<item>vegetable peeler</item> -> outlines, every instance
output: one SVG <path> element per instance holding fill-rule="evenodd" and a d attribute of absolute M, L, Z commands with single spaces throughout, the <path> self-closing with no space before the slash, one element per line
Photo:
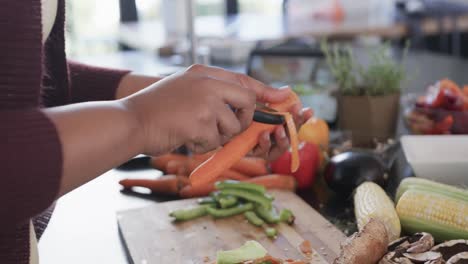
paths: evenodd
<path fill-rule="evenodd" d="M 253 121 L 266 124 L 278 125 L 286 123 L 285 122 L 285 120 L 283 116 L 276 114 L 275 115 L 276 110 L 269 107 L 264 104 L 257 102 L 256 105 L 256 109 L 254 112 Z"/>

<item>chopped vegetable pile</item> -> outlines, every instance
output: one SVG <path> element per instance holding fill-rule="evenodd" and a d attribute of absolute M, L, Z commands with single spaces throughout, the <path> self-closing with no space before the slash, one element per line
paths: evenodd
<path fill-rule="evenodd" d="M 279 212 L 272 204 L 274 198 L 266 192 L 266 188 L 260 185 L 249 183 L 230 180 L 218 182 L 215 185 L 217 190 L 211 193 L 209 197 L 200 198 L 198 201 L 199 205 L 193 208 L 177 210 L 169 214 L 177 221 L 186 221 L 209 215 L 215 218 L 224 218 L 242 214 L 248 222 L 257 227 L 262 227 L 266 235 L 271 238 L 277 237 L 277 231 L 273 225 L 282 222 L 292 225 L 295 218 L 292 212 L 288 209 L 284 209 Z"/>

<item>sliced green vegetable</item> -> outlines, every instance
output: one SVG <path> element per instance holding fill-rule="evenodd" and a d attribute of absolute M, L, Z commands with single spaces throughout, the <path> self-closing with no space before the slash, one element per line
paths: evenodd
<path fill-rule="evenodd" d="M 248 211 L 244 213 L 245 218 L 252 224 L 256 226 L 262 226 L 264 225 L 264 221 L 259 217 L 257 215 L 254 211 Z"/>
<path fill-rule="evenodd" d="M 271 201 L 275 200 L 274 199 L 274 196 L 271 195 L 267 193 L 265 193 L 264 196 Z"/>
<path fill-rule="evenodd" d="M 202 197 L 204 198 L 199 198 L 198 200 L 198 204 L 202 204 L 201 205 L 205 204 L 210 205 L 214 205 L 212 204 L 216 205 L 216 200 L 212 197 Z"/>
<path fill-rule="evenodd" d="M 221 207 L 221 208 L 226 209 L 224 208 L 229 208 L 234 206 L 238 203 L 238 199 L 234 196 L 221 196 L 218 201 Z"/>
<path fill-rule="evenodd" d="M 257 203 L 261 205 L 266 208 L 271 208 L 271 200 L 266 197 L 262 194 L 260 194 L 257 192 L 253 192 L 248 190 L 236 189 L 224 189 L 219 192 L 224 195 L 232 195 L 237 197 L 242 198 L 248 201 Z"/>
<path fill-rule="evenodd" d="M 186 221 L 201 217 L 207 215 L 207 208 L 211 208 L 207 205 L 201 205 L 196 207 L 188 209 L 184 209 L 176 210 L 170 213 L 169 216 L 174 217 L 176 221 Z"/>
<path fill-rule="evenodd" d="M 275 208 L 274 207 L 266 208 L 260 205 L 260 204 L 255 206 L 255 211 L 257 214 L 259 216 L 268 223 L 270 224 L 274 224 L 280 222 L 280 218 Z"/>
<path fill-rule="evenodd" d="M 235 264 L 242 263 L 246 261 L 258 259 L 265 257 L 267 255 L 267 251 L 262 245 L 255 241 L 248 241 L 243 245 L 236 249 L 225 251 L 217 251 L 217 257 L 216 264 Z"/>
<path fill-rule="evenodd" d="M 267 237 L 273 238 L 277 236 L 277 230 L 274 228 L 271 227 L 267 227 L 263 230 L 265 230 L 265 235 L 266 233 Z"/>
<path fill-rule="evenodd" d="M 235 189 L 246 190 L 255 192 L 263 194 L 265 194 L 266 190 L 264 186 L 256 184 L 243 182 L 231 180 L 227 180 L 225 181 L 217 182 L 215 186 L 216 188 L 220 190 L 229 189 Z"/>
<path fill-rule="evenodd" d="M 291 225 L 294 223 L 295 219 L 295 217 L 291 210 L 287 209 L 283 209 L 280 213 L 280 220 L 281 222 L 285 222 Z"/>
<path fill-rule="evenodd" d="M 218 209 L 209 207 L 207 210 L 208 214 L 216 218 L 223 218 L 232 216 L 243 213 L 246 211 L 254 209 L 253 208 L 253 204 L 251 203 L 248 203 L 244 204 L 240 204 L 235 207 L 233 207 L 225 209 Z"/>

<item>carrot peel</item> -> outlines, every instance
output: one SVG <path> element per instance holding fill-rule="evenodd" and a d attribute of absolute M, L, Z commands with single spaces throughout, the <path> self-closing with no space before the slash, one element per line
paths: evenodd
<path fill-rule="evenodd" d="M 296 172 L 300 166 L 300 162 L 298 150 L 298 143 L 299 145 L 297 131 L 293 118 L 291 114 L 286 112 L 287 113 L 282 113 L 282 114 L 285 118 L 286 123 L 290 139 L 291 149 L 292 150 L 291 169 L 292 172 Z"/>

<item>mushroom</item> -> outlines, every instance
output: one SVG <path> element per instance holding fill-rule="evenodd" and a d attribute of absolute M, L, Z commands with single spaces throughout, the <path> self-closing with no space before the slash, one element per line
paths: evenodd
<path fill-rule="evenodd" d="M 425 264 L 445 264 L 445 262 L 441 257 L 440 259 L 434 260 L 429 261 L 424 263 Z"/>
<path fill-rule="evenodd" d="M 408 243 L 409 238 L 408 236 L 404 236 L 391 242 L 388 246 L 388 251 L 395 251 L 397 248 L 402 246 L 403 245 L 409 245 L 409 241 Z"/>
<path fill-rule="evenodd" d="M 451 257 L 447 262 L 447 264 L 464 264 L 468 263 L 468 252 L 461 252 Z"/>
<path fill-rule="evenodd" d="M 384 256 L 379 262 L 378 264 L 394 264 L 395 262 L 393 260 L 396 254 L 395 252 L 390 252 L 385 255 Z"/>
<path fill-rule="evenodd" d="M 442 259 L 442 254 L 438 252 L 428 251 L 427 252 L 421 253 L 404 253 L 403 255 L 410 260 L 416 263 L 425 263 L 431 261 L 443 260 Z"/>
<path fill-rule="evenodd" d="M 452 240 L 438 245 L 432 248 L 431 251 L 439 252 L 441 253 L 444 260 L 447 261 L 453 256 L 459 253 L 464 252 L 468 252 L 468 240 L 465 240 L 461 239 L 459 240 Z"/>
<path fill-rule="evenodd" d="M 399 257 L 401 258 L 396 258 L 394 263 L 401 264 L 413 264 L 413 263 L 410 259 L 403 257 Z"/>
<path fill-rule="evenodd" d="M 434 245 L 434 239 L 432 235 L 428 233 L 422 232 L 424 233 L 419 233 L 416 235 L 421 235 L 418 240 L 410 244 L 410 246 L 407 250 L 408 253 L 422 253 L 430 250 Z"/>
<path fill-rule="evenodd" d="M 413 264 L 408 258 L 400 256 L 401 257 L 396 256 L 396 253 L 394 252 L 390 252 L 383 257 L 378 264 Z"/>

